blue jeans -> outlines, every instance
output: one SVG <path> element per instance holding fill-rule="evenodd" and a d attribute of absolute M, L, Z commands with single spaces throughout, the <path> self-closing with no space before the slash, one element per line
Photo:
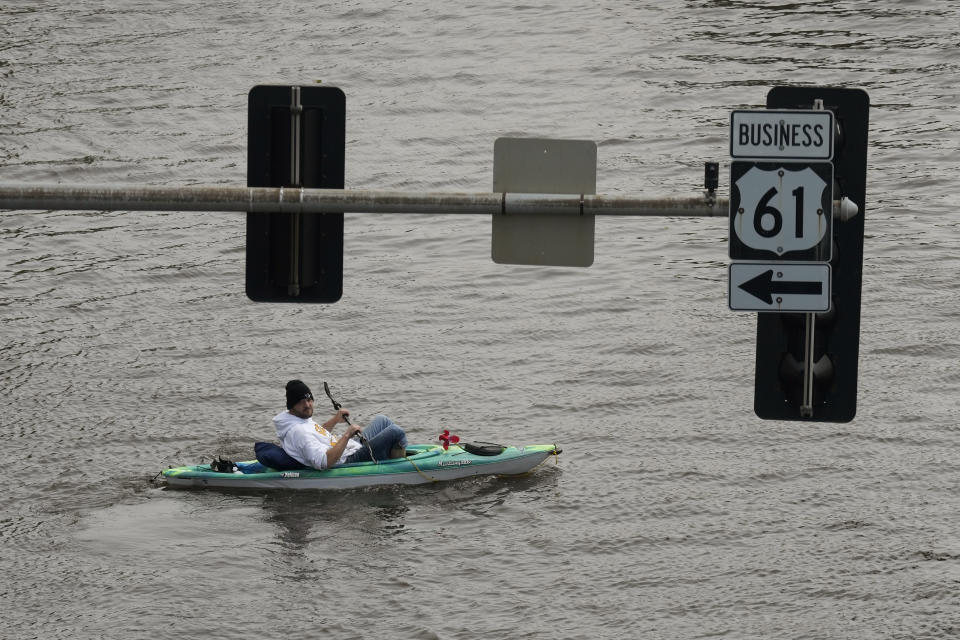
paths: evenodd
<path fill-rule="evenodd" d="M 406 448 L 407 440 L 404 430 L 387 417 L 381 414 L 376 416 L 361 432 L 370 448 L 365 445 L 359 450 L 347 458 L 346 462 L 350 463 L 371 461 L 370 450 L 372 449 L 374 458 L 378 461 L 390 458 L 391 450 L 395 448 Z"/>

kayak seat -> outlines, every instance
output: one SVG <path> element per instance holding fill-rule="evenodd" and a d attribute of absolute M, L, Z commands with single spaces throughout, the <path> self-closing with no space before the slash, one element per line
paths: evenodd
<path fill-rule="evenodd" d="M 263 465 L 279 471 L 307 469 L 309 468 L 290 456 L 280 447 L 272 443 L 262 442 L 255 443 L 256 460 Z"/>

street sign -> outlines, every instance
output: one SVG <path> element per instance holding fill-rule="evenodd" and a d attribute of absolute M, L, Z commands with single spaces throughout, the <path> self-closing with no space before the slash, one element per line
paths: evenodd
<path fill-rule="evenodd" d="M 831 270 L 829 264 L 811 263 L 730 263 L 729 268 L 729 308 L 735 311 L 819 313 L 829 311 L 831 304 Z"/>
<path fill-rule="evenodd" d="M 743 161 L 731 162 L 730 226 L 729 256 L 734 260 L 773 260 L 827 262 L 831 259 L 833 168 L 831 163 L 793 162 L 768 163 Z"/>
<path fill-rule="evenodd" d="M 831 110 L 736 110 L 731 113 L 731 158 L 771 159 L 830 160 L 833 156 L 834 116 Z"/>

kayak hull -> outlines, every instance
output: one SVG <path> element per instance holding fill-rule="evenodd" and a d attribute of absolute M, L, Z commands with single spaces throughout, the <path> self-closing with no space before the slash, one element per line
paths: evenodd
<path fill-rule="evenodd" d="M 305 469 L 290 471 L 269 470 L 261 473 L 223 473 L 212 471 L 209 465 L 186 466 L 164 470 L 162 474 L 168 487 L 190 489 L 220 488 L 227 489 L 345 489 L 384 485 L 413 485 L 453 480 L 483 475 L 517 475 L 527 473 L 552 455 L 558 455 L 560 451 L 555 445 L 531 445 L 523 447 L 507 447 L 498 455 L 475 455 L 456 445 L 450 446 L 448 450 L 432 445 L 413 445 L 407 451 L 416 453 L 405 458 L 387 460 L 376 463 L 358 463 L 342 465 L 324 470 Z"/>

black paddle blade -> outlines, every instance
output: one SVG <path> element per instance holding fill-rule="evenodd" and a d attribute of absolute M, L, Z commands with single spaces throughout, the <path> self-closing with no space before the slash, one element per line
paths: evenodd
<path fill-rule="evenodd" d="M 324 381 L 323 385 L 326 394 L 331 401 L 335 410 L 339 411 L 342 405 L 335 400 L 334 400 L 330 391 L 328 383 Z M 356 433 L 355 435 L 360 442 L 366 445 L 369 450 L 369 445 L 366 438 L 360 433 Z M 348 417 L 344 415 L 344 420 L 348 425 L 352 425 Z M 370 452 L 371 458 L 375 460 L 371 448 Z"/>
<path fill-rule="evenodd" d="M 341 406 L 332 396 L 328 383 L 324 380 L 323 384 L 325 392 L 328 397 L 331 401 L 335 410 L 340 410 Z"/>

